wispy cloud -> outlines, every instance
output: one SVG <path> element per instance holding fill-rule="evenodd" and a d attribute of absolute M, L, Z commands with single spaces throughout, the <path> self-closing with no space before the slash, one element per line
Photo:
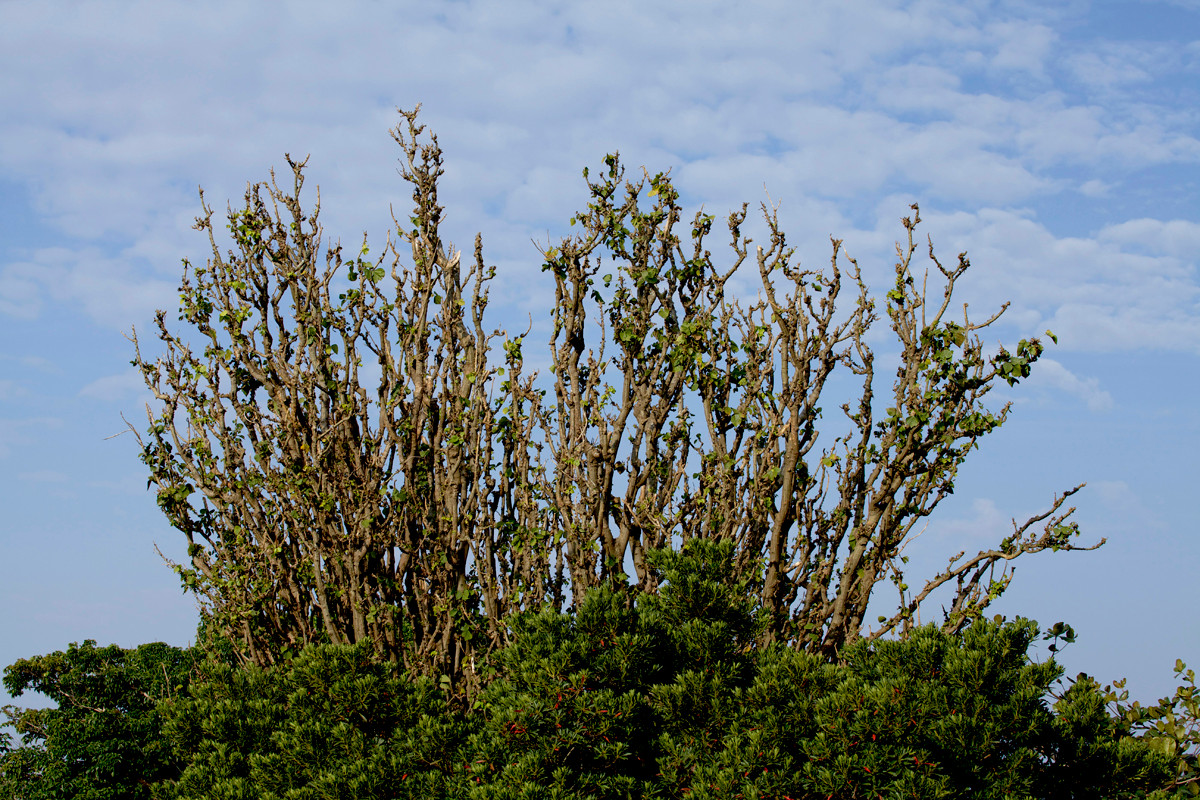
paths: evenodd
<path fill-rule="evenodd" d="M 1044 358 L 1039 361 L 1028 382 L 1033 387 L 1050 387 L 1082 399 L 1092 411 L 1100 412 L 1112 409 L 1113 400 L 1109 392 L 1101 388 L 1100 380 L 1094 377 L 1082 378 L 1073 373 L 1056 360 Z"/>
<path fill-rule="evenodd" d="M 114 402 L 123 400 L 133 396 L 147 393 L 147 388 L 140 372 L 133 367 L 117 374 L 105 376 L 92 381 L 79 390 L 80 397 L 91 398 L 107 402 Z"/>
<path fill-rule="evenodd" d="M 1146 252 L 1171 256 L 1191 265 L 1193 269 L 1200 258 L 1200 222 L 1185 220 L 1159 220 L 1143 218 L 1108 226 L 1101 230 L 1098 238 L 1105 242 L 1113 242 L 1121 246 L 1135 247 Z"/>
<path fill-rule="evenodd" d="M 32 417 L 19 419 L 0 419 L 0 458 L 8 458 L 17 446 L 28 444 L 35 439 L 38 432 L 63 427 L 63 420 L 55 417 Z"/>
<path fill-rule="evenodd" d="M 311 180 L 321 183 L 330 233 L 354 238 L 365 226 L 379 242 L 389 226 L 388 203 L 406 204 L 403 188 L 390 167 L 397 155 L 384 130 L 395 121 L 392 107 L 426 101 L 425 119 L 448 150 L 443 196 L 454 237 L 465 245 L 482 228 L 492 260 L 525 265 L 501 278 L 519 286 L 534 264 L 528 239 L 550 228 L 563 232 L 566 217 L 585 199 L 578 170 L 619 148 L 632 166 L 673 167 L 686 195 L 719 213 L 762 197 L 763 185 L 797 211 L 814 203 L 822 208 L 817 244 L 840 219 L 870 232 L 880 220 L 863 217 L 863 197 L 900 193 L 989 218 L 975 233 L 1024 224 L 1015 209 L 1079 190 L 1089 197 L 1119 189 L 1126 169 L 1200 159 L 1190 117 L 1135 97 L 1132 87 L 1172 67 L 1156 49 L 1131 45 L 1120 51 L 1057 38 L 1052 16 L 934 1 L 901 10 L 889 3 L 756 4 L 751 13 L 714 3 L 704 15 L 678 4 L 565 10 L 535 3 L 398 8 L 364 3 L 337 10 L 300 2 L 286 18 L 246 5 L 78 4 L 68 19 L 39 3 L 12 2 L 1 37 L 9 67 L 0 98 L 22 112 L 0 121 L 0 169 L 31 188 L 40 212 L 66 235 L 68 243 L 38 250 L 0 269 L 0 312 L 29 319 L 50 301 L 72 303 L 105 326 L 122 328 L 173 302 L 179 256 L 204 257 L 203 241 L 186 230 L 197 210 L 194 186 L 204 182 L 217 209 L 289 152 L 313 155 Z M 1122 261 L 1116 239 L 1075 241 L 1034 225 L 1039 255 Z M 1089 76 L 1113 94 L 1102 107 L 1051 82 L 1056 69 Z M 1070 300 L 1038 295 L 1039 314 L 1067 325 L 1078 316 Z M 1106 269 L 1082 279 L 1103 294 L 1127 286 Z M 1135 323 L 1140 345 L 1158 346 L 1172 337 Z M 1167 328 L 1190 328 L 1196 310 L 1182 307 Z M 1030 248 L 1027 243 L 997 252 L 1006 262 Z M 1168 281 L 1160 291 L 1179 298 L 1179 281 Z"/>
<path fill-rule="evenodd" d="M 83 310 L 91 319 L 107 327 L 126 331 L 133 323 L 144 323 L 152 318 L 155 309 L 177 307 L 178 280 L 164 280 L 152 271 L 136 269 L 132 252 L 127 251 L 113 255 L 96 246 L 74 248 L 58 246 L 37 250 L 30 260 L 13 263 L 0 267 L 0 309 L 26 319 L 38 317 L 45 302 L 64 303 Z"/>
<path fill-rule="evenodd" d="M 946 251 L 968 250 L 975 269 L 968 284 L 987 297 L 1013 299 L 1012 316 L 1021 320 L 1026 333 L 1039 334 L 1045 327 L 1055 331 L 1063 348 L 1093 351 L 1155 348 L 1200 352 L 1200 291 L 1195 278 L 1195 254 L 1188 260 L 1162 251 L 1152 252 L 1140 244 L 1127 246 L 1117 236 L 1106 232 L 1097 237 L 1056 237 L 1029 212 L 990 209 L 974 213 L 930 214 L 929 228 L 940 232 L 939 245 Z M 1192 232 L 1190 226 L 1179 226 L 1179 242 Z M 1136 226 L 1126 232 L 1125 241 L 1134 243 L 1133 232 L 1146 226 Z"/>
<path fill-rule="evenodd" d="M 930 525 L 930 532 L 934 537 L 951 540 L 955 546 L 968 550 L 982 548 L 991 544 L 996 544 L 1013 532 L 1012 519 L 1000 512 L 994 500 L 987 498 L 979 498 L 972 501 L 969 514 L 955 519 L 941 519 Z"/>

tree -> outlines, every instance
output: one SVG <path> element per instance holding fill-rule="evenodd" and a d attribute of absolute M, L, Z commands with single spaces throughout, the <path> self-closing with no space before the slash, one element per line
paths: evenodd
<path fill-rule="evenodd" d="M 21 709 L 6 705 L 2 712 L 21 737 L 22 747 L 0 749 L 0 797 L 27 800 L 68 797 L 90 800 L 150 797 L 151 784 L 179 776 L 180 768 L 163 733 L 158 702 L 186 692 L 195 665 L 203 658 L 198 651 L 175 648 L 162 643 L 145 644 L 129 651 L 113 645 L 99 649 L 90 639 L 81 645 L 72 643 L 67 650 L 18 661 L 5 669 L 4 686 L 17 698 L 30 689 L 41 693 L 57 703 L 57 708 Z"/>
<path fill-rule="evenodd" d="M 522 372 L 525 338 L 486 328 L 487 287 L 494 276 L 477 235 L 471 264 L 442 236 L 437 186 L 444 158 L 435 136 L 424 137 L 415 109 L 391 132 L 402 150 L 401 174 L 413 187 L 414 209 L 380 253 L 324 244 L 316 206 L 308 213 L 299 200 L 305 163 L 291 160 L 291 191 L 272 180 L 248 187 L 243 208 L 227 213 L 234 249 L 221 253 L 208 204 L 196 224 L 209 235 L 211 256 L 203 268 L 184 262 L 180 318 L 199 334 L 199 351 L 156 316 L 163 355 L 144 358 L 134 333 L 135 361 L 160 403 L 140 444 L 163 511 L 188 540 L 190 562 L 174 567 L 246 659 L 263 666 L 310 642 L 368 643 L 377 657 L 446 679 L 468 696 L 481 689 L 482 656 L 509 641 L 511 614 L 548 605 L 559 610 L 607 582 L 657 591 L 645 553 L 697 539 L 734 542 L 734 579 L 754 587 L 767 614 L 758 645 L 776 642 L 833 659 L 857 638 L 909 632 L 917 608 L 942 584 L 955 589 L 942 629 L 960 630 L 1008 587 L 1010 561 L 1029 552 L 1078 549 L 1068 490 L 991 549 L 953 558 L 944 570 L 910 591 L 903 570 L 902 548 L 915 525 L 952 492 L 959 464 L 1009 413 L 985 409 L 983 399 L 998 382 L 1017 385 L 1044 351 L 1038 338 L 987 355 L 979 333 L 997 319 L 950 318 L 952 290 L 970 265 L 964 253 L 948 267 L 928 248 L 934 286 L 917 266 L 919 211 L 914 204 L 882 311 L 895 334 L 901 364 L 886 404 L 876 396 L 875 358 L 866 338 L 881 316 L 856 263 L 835 238 L 828 268 L 800 267 L 771 207 L 761 207 L 769 235 L 765 250 L 742 233 L 748 206 L 729 215 L 730 259 L 717 259 L 705 246 L 715 218 L 700 211 L 687 223 L 667 173 L 627 183 L 617 155 L 606 156 L 602 177 L 587 180 L 591 201 L 572 221 L 580 232 L 540 251 L 555 290 L 549 378 Z M 842 406 L 848 429 L 822 440 L 826 386 L 836 371 L 858 376 L 861 396 Z M 900 590 L 897 612 L 872 630 L 864 622 L 873 589 L 887 578 Z M 762 299 L 745 305 L 726 291 L 737 270 L 758 271 Z"/>

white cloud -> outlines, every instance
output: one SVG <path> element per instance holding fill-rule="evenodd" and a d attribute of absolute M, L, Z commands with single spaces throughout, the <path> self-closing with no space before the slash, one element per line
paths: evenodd
<path fill-rule="evenodd" d="M 79 392 L 80 396 L 108 402 L 114 402 L 122 400 L 132 395 L 144 394 L 148 391 L 140 372 L 135 368 L 130 368 L 120 373 L 102 377 L 92 381 L 83 387 Z"/>
<path fill-rule="evenodd" d="M 957 545 L 970 551 L 972 547 L 979 548 L 998 543 L 1013 532 L 1012 519 L 1000 512 L 994 500 L 987 498 L 978 498 L 972 501 L 969 515 L 954 519 L 944 519 L 929 523 L 935 537 L 950 539 Z M 967 552 L 968 557 L 975 554 Z"/>
<path fill-rule="evenodd" d="M 0 273 L 0 312 L 21 319 L 33 319 L 37 317 L 42 307 L 40 286 L 36 278 L 37 272 L 28 264 L 6 266 Z"/>
<path fill-rule="evenodd" d="M 558 7 L 518 2 L 499 8 L 469 3 L 428 8 L 302 3 L 286 18 L 246 5 L 191 6 L 167 1 L 120 6 L 83 2 L 68 19 L 37 3 L 7 5 L 0 101 L 21 111 L 0 121 L 0 171 L 30 187 L 40 215 L 64 232 L 62 242 L 34 249 L 0 269 L 0 312 L 33 320 L 49 302 L 72 304 L 105 325 L 125 330 L 159 307 L 174 308 L 180 256 L 202 261 L 208 248 L 188 227 L 198 210 L 194 186 L 203 182 L 218 213 L 287 152 L 312 155 L 306 198 L 319 182 L 328 237 L 355 241 L 365 227 L 376 250 L 390 226 L 389 202 L 403 221 L 410 193 L 393 172 L 397 151 L 385 131 L 397 121 L 392 108 L 426 101 L 422 118 L 447 150 L 441 197 L 451 238 L 465 250 L 481 229 L 488 261 L 505 265 L 492 297 L 513 299 L 522 318 L 540 265 L 529 239 L 568 233 L 565 220 L 587 200 L 578 171 L 619 148 L 634 178 L 640 165 L 672 171 L 685 195 L 722 219 L 742 202 L 781 197 L 803 257 L 823 259 L 829 233 L 865 256 L 880 237 L 876 197 L 915 197 L 964 214 L 960 246 L 996 272 L 992 297 L 1018 296 L 1011 318 L 1060 326 L 1070 346 L 1178 346 L 1197 325 L 1188 221 L 1158 223 L 1175 244 L 1144 259 L 1129 229 L 1113 226 L 1095 240 L 1058 237 L 1023 210 L 1079 193 L 1094 198 L 1118 194 L 1127 169 L 1200 160 L 1193 119 L 1169 104 L 1122 93 L 1173 66 L 1161 49 L 1062 40 L 1051 15 L 1020 7 L 924 1 L 902 9 L 890 3 L 756 4 L 750 11 L 713 3 L 707 16 L 680 4 Z M 1049 81 L 1063 69 L 1088 70 L 1089 65 L 1112 72 L 1104 105 Z M 886 211 L 885 254 L 906 201 Z"/>
<path fill-rule="evenodd" d="M 942 253 L 968 250 L 974 267 L 965 287 L 987 299 L 989 306 L 1011 298 L 1013 317 L 1025 320 L 1021 335 L 1038 334 L 1047 327 L 1055 332 L 1063 348 L 1095 351 L 1152 348 L 1195 351 L 1200 349 L 1200 293 L 1193 264 L 1173 255 L 1136 252 L 1121 247 L 1120 237 L 1132 242 L 1147 235 L 1139 226 L 1092 238 L 1056 237 L 1027 213 L 987 208 L 977 213 L 928 214 L 929 226 Z M 1185 242 L 1192 229 L 1180 226 L 1178 237 L 1165 241 Z"/>
<path fill-rule="evenodd" d="M 1101 502 L 1113 509 L 1126 512 L 1142 510 L 1144 504 L 1125 480 L 1110 480 L 1108 481 L 1094 481 L 1088 484 L 1088 489 L 1096 494 Z"/>
<path fill-rule="evenodd" d="M 996 53 L 991 64 L 997 68 L 1023 71 L 1039 77 L 1043 75 L 1046 63 L 1058 38 L 1056 33 L 1046 25 L 1009 21 L 988 25 L 987 32 L 996 39 L 998 44 Z"/>
<path fill-rule="evenodd" d="M 1139 246 L 1149 252 L 1169 255 L 1195 265 L 1200 259 L 1200 223 L 1187 220 L 1172 220 L 1166 221 L 1143 218 L 1108 226 L 1101 230 L 1098 237 L 1101 241 L 1112 242 L 1126 246 Z"/>
<path fill-rule="evenodd" d="M 59 364 L 41 356 L 26 354 L 17 356 L 0 353 L 0 363 L 9 362 L 14 362 L 22 367 L 28 368 L 44 375 L 59 375 L 63 372 Z M 10 386 L 11 397 L 27 394 L 25 388 L 20 385 Z M 11 373 L 13 368 L 9 366 L 4 369 Z"/>
<path fill-rule="evenodd" d="M 1130 61 L 1131 52 L 1127 47 L 1105 52 L 1084 52 L 1068 56 L 1065 60 L 1065 64 L 1077 80 L 1096 87 L 1110 88 L 1116 85 L 1144 82 L 1150 79 L 1151 75 Z"/>
<path fill-rule="evenodd" d="M 1110 410 L 1113 406 L 1113 401 L 1109 392 L 1101 388 L 1100 380 L 1094 377 L 1080 378 L 1054 359 L 1043 358 L 1038 361 L 1028 382 L 1032 386 L 1047 386 L 1078 397 L 1085 402 L 1090 410 L 1097 412 Z"/>
<path fill-rule="evenodd" d="M 1079 186 L 1079 192 L 1085 196 L 1096 198 L 1104 197 L 1109 195 L 1113 185 L 1096 179 L 1085 181 L 1085 182 Z"/>
<path fill-rule="evenodd" d="M 168 281 L 136 269 L 130 262 L 135 260 L 131 252 L 109 255 L 100 248 L 91 246 L 76 248 L 58 246 L 36 250 L 28 261 L 7 264 L 0 269 L 0 308 L 21 317 L 32 318 L 37 316 L 46 302 L 67 302 L 81 308 L 95 321 L 118 330 L 128 330 L 131 325 L 147 323 L 157 308 L 175 309 L 178 305 L 178 280 Z"/>

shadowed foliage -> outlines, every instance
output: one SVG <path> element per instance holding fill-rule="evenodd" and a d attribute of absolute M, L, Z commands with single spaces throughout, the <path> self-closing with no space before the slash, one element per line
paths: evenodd
<path fill-rule="evenodd" d="M 860 640 L 844 649 L 842 662 L 756 639 L 768 616 L 752 586 L 734 579 L 733 543 L 694 540 L 679 550 L 648 551 L 647 563 L 660 591 L 642 594 L 618 585 L 595 586 L 567 612 L 529 612 L 513 617 L 512 641 L 479 666 L 488 683 L 469 709 L 455 702 L 450 682 L 405 675 L 396 663 L 375 660 L 368 643 L 312 646 L 271 666 L 239 665 L 215 653 L 198 665 L 197 653 L 154 645 L 129 652 L 110 647 L 99 661 L 91 645 L 13 665 L 8 674 L 15 684 L 35 664 L 74 663 L 71 678 L 58 680 L 60 708 L 24 718 L 44 727 L 41 746 L 0 755 L 0 798 L 129 797 L 280 800 L 378 799 L 469 800 L 655 798 L 1107 798 L 1114 800 L 1188 794 L 1191 763 L 1164 748 L 1161 734 L 1134 738 L 1138 720 L 1106 713 L 1107 692 L 1082 675 L 1057 695 L 1058 664 L 1031 660 L 1029 649 L 1040 635 L 1036 622 L 977 620 L 953 635 L 928 624 L 901 640 Z M 167 691 L 146 691 L 145 675 L 186 666 L 194 676 Z"/>
<path fill-rule="evenodd" d="M 0 755 L 0 796 L 30 800 L 67 797 L 88 800 L 149 797 L 151 784 L 178 775 L 180 767 L 162 730 L 158 703 L 186 691 L 201 653 L 153 642 L 128 651 L 115 645 L 99 648 L 90 640 L 57 653 L 20 660 L 5 669 L 4 686 L 16 698 L 30 690 L 45 694 L 57 707 L 41 709 L 3 708 L 4 714 L 19 735 L 22 745 Z"/>

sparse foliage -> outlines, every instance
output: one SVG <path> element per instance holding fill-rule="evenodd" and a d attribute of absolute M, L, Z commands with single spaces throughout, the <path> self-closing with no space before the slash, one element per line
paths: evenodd
<path fill-rule="evenodd" d="M 944 570 L 909 589 L 902 550 L 914 527 L 953 491 L 958 468 L 980 439 L 1004 423 L 1009 406 L 990 412 L 982 401 L 998 382 L 1015 386 L 1044 351 L 1038 338 L 990 354 L 980 335 L 1004 309 L 980 322 L 952 311 L 951 296 L 969 261 L 943 265 L 928 244 L 929 271 L 917 265 L 919 212 L 904 220 L 893 280 L 878 308 L 856 263 L 835 239 L 828 267 L 802 267 L 780 228 L 776 210 L 763 205 L 766 247 L 743 235 L 747 206 L 728 216 L 729 258 L 706 249 L 715 219 L 702 211 L 685 223 L 677 192 L 665 173 L 628 183 L 616 154 L 588 184 L 589 206 L 571 220 L 580 233 L 542 248 L 543 269 L 555 283 L 549 377 L 524 372 L 526 338 L 488 329 L 484 314 L 495 269 L 486 265 L 479 236 L 469 264 L 444 236 L 437 189 L 443 153 L 411 111 L 394 131 L 415 205 L 381 253 L 324 244 L 317 214 L 301 206 L 304 163 L 291 160 L 291 189 L 275 182 L 248 187 L 244 207 L 227 214 L 235 249 L 222 253 L 208 205 L 196 226 L 209 234 L 211 256 L 203 268 L 185 263 L 180 320 L 199 333 L 198 351 L 158 314 L 162 356 L 134 358 L 162 406 L 152 411 L 142 453 L 163 510 L 188 539 L 190 561 L 175 568 L 247 659 L 264 666 L 311 642 L 368 643 L 376 656 L 446 680 L 456 693 L 471 698 L 484 686 L 483 656 L 510 641 L 512 614 L 549 605 L 555 611 L 609 582 L 652 594 L 659 586 L 645 554 L 696 539 L 733 542 L 733 579 L 754 589 L 766 613 L 758 646 L 775 643 L 833 658 L 857 639 L 911 631 L 915 611 L 940 585 L 954 588 L 942 629 L 957 632 L 1006 589 L 1012 559 L 1041 550 L 1077 550 L 1067 491 L 991 549 L 952 558 Z M 884 401 L 867 335 L 882 317 L 895 333 L 900 368 Z M 887 579 L 901 592 L 897 612 L 872 630 L 864 619 L 873 590 Z M 856 375 L 862 394 L 832 414 L 826 389 L 834 373 Z M 732 297 L 726 286 L 737 271 L 757 271 L 762 293 L 754 303 Z"/>
<path fill-rule="evenodd" d="M 1130 702 L 1125 679 L 1117 680 L 1103 688 L 1103 696 L 1117 725 L 1137 733 L 1154 750 L 1175 759 L 1176 772 L 1169 788 L 1162 796 L 1183 797 L 1200 797 L 1200 695 L 1196 688 L 1194 670 L 1177 658 L 1174 671 L 1179 684 L 1173 696 L 1161 698 L 1155 706 L 1144 706 L 1137 701 Z M 1074 682 L 1098 687 L 1097 681 L 1081 673 Z"/>

